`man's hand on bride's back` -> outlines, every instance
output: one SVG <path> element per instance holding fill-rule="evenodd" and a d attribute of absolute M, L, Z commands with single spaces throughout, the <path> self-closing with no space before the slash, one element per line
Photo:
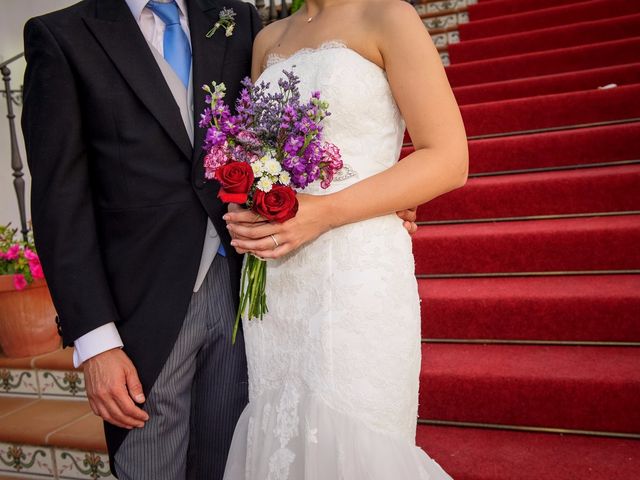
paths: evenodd
<path fill-rule="evenodd" d="M 404 210 L 397 212 L 398 217 L 402 219 L 404 228 L 408 231 L 408 233 L 412 235 L 417 232 L 418 228 L 416 223 L 417 215 L 417 207 L 415 207 L 410 209 Z"/>
<path fill-rule="evenodd" d="M 129 429 L 143 427 L 149 418 L 148 414 L 135 404 L 144 403 L 145 399 L 137 371 L 129 358 L 121 349 L 117 348 L 102 353 L 84 362 L 83 366 L 87 393 L 90 405 L 94 413 L 110 423 L 119 427 Z"/>
<path fill-rule="evenodd" d="M 264 218 L 235 204 L 229 204 L 229 213 L 224 216 L 232 239 L 232 244 L 238 253 L 242 254 L 250 252 L 261 258 L 278 258 L 297 249 L 301 246 L 313 240 L 332 228 L 328 213 L 324 211 L 322 197 L 298 194 L 299 210 L 295 217 L 281 224 L 267 222 Z M 411 234 L 417 232 L 416 217 L 416 208 L 402 211 L 396 213 L 404 222 L 405 229 Z"/>

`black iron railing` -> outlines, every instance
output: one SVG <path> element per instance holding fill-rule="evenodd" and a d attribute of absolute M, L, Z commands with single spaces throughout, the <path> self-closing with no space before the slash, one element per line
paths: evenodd
<path fill-rule="evenodd" d="M 19 106 L 22 101 L 22 89 L 14 90 L 11 86 L 11 72 L 9 65 L 15 61 L 23 57 L 23 52 L 3 62 L 0 65 L 0 71 L 4 85 L 4 89 L 0 91 L 6 100 L 7 110 L 7 118 L 9 123 L 10 143 L 10 154 L 12 173 L 14 178 L 13 182 L 18 204 L 21 228 L 21 232 L 26 242 L 29 230 L 26 213 L 25 181 L 24 179 L 23 164 L 18 145 L 18 140 L 16 131 L 14 105 Z"/>

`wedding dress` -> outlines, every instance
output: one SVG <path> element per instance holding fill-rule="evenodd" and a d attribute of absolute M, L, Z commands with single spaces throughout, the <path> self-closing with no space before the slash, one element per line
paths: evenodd
<path fill-rule="evenodd" d="M 334 229 L 290 255 L 268 263 L 266 292 L 269 312 L 262 320 L 243 321 L 249 372 L 250 402 L 238 422 L 229 454 L 224 480 L 439 480 L 451 478 L 415 444 L 419 375 L 421 360 L 419 299 L 410 237 L 397 215 L 388 215 Z M 260 78 L 275 87 L 284 70 L 293 70 L 301 79 L 300 90 L 303 101 L 316 89 L 329 104 L 330 115 L 324 122 L 324 138 L 340 148 L 345 165 L 327 191 L 314 183 L 304 193 L 321 195 L 337 191 L 391 167 L 398 159 L 405 127 L 383 70 L 340 42 L 330 42 L 316 49 L 301 50 L 287 58 L 271 56 L 267 61 L 267 67 Z"/>

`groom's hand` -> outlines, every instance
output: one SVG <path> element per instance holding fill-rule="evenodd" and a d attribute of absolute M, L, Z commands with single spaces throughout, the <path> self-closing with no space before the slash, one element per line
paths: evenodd
<path fill-rule="evenodd" d="M 143 427 L 149 418 L 148 414 L 135 404 L 144 402 L 145 398 L 137 372 L 132 362 L 121 349 L 117 348 L 102 353 L 88 360 L 83 364 L 86 388 L 90 404 L 94 413 L 110 423 L 119 427 L 129 429 Z"/>
<path fill-rule="evenodd" d="M 397 212 L 398 217 L 404 221 L 403 224 L 408 233 L 412 235 L 417 232 L 418 228 L 416 223 L 417 215 L 417 207 Z"/>

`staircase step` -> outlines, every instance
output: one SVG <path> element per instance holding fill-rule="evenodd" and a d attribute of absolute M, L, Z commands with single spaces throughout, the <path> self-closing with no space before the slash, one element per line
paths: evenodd
<path fill-rule="evenodd" d="M 637 247 L 640 243 L 640 215 L 580 218 L 453 225 L 433 225 L 420 227 L 413 239 L 417 274 L 453 274 L 509 272 L 583 271 L 640 269 L 640 251 Z"/>
<path fill-rule="evenodd" d="M 640 83 L 640 63 L 625 64 L 558 74 L 488 83 L 454 88 L 454 93 L 459 105 L 466 105 L 512 99 L 588 90 L 596 90 L 601 87 L 613 84 L 620 86 Z"/>
<path fill-rule="evenodd" d="M 501 345 L 423 344 L 419 417 L 424 419 L 538 427 L 545 427 L 607 432 L 640 433 L 640 410 L 636 407 L 640 394 L 640 347 L 513 346 Z"/>
<path fill-rule="evenodd" d="M 0 431 L 0 442 L 30 445 L 52 445 L 51 436 L 70 427 L 76 422 L 88 416 L 93 414 L 88 403 L 83 401 L 53 400 L 38 400 L 28 404 L 21 408 L 2 416 L 2 427 Z M 0 412 L 5 409 L 4 405 L 12 399 L 0 396 Z M 83 448 L 79 445 L 70 443 L 63 445 L 56 445 L 71 448 Z"/>
<path fill-rule="evenodd" d="M 602 42 L 592 45 L 583 45 L 488 59 L 451 65 L 445 69 L 452 87 L 481 84 L 514 79 L 531 77 L 598 68 L 608 66 L 640 62 L 640 38 L 629 38 L 625 39 Z"/>
<path fill-rule="evenodd" d="M 601 163 L 631 160 L 640 160 L 640 144 L 637 140 L 640 136 L 640 122 L 533 134 L 473 140 L 469 142 L 470 174 L 511 171 Z M 403 147 L 401 155 L 403 157 L 413 152 L 413 146 Z"/>
<path fill-rule="evenodd" d="M 573 435 L 563 435 L 548 433 L 535 433 L 473 428 L 442 427 L 419 425 L 417 431 L 417 443 L 445 469 L 455 480 L 538 480 L 542 479 L 565 480 L 587 479 L 596 480 L 630 479 L 635 478 L 640 470 L 640 452 L 638 441 Z"/>
<path fill-rule="evenodd" d="M 422 320 L 422 337 L 434 339 L 481 339 L 535 341 L 640 342 L 640 275 L 586 275 L 582 276 L 560 276 L 442 279 L 419 279 Z"/>
<path fill-rule="evenodd" d="M 470 18 L 473 21 L 486 19 L 495 17 L 540 10 L 560 5 L 567 5 L 579 3 L 583 3 L 585 0 L 495 0 L 487 1 L 485 0 L 473 5 L 469 5 L 468 10 Z"/>
<path fill-rule="evenodd" d="M 618 17 L 600 19 L 595 21 L 588 21 L 530 31 L 521 31 L 516 33 L 460 42 L 449 45 L 448 50 L 450 60 L 454 64 L 542 51 L 563 48 L 601 43 L 607 41 L 636 37 L 640 28 L 640 13 Z"/>
<path fill-rule="evenodd" d="M 550 8 L 546 8 L 481 20 L 474 19 L 470 23 L 461 23 L 458 27 L 461 40 L 466 41 L 495 36 L 534 30 L 587 21 L 599 20 L 612 14 L 618 17 L 624 15 L 640 12 L 640 4 L 634 0 L 595 0 L 556 6 L 554 3 Z"/>
<path fill-rule="evenodd" d="M 48 399 L 34 399 L 0 396 L 0 455 L 5 459 L 12 459 L 10 449 L 21 450 L 24 455 L 21 459 L 21 465 L 0 462 L 0 475 L 8 475 L 12 478 L 47 478 L 72 479 L 95 478 L 114 479 L 109 473 L 108 458 L 102 420 L 92 413 L 87 401 Z M 94 465 L 97 470 L 92 473 L 90 467 Z"/>
<path fill-rule="evenodd" d="M 577 214 L 600 212 L 609 212 L 640 211 L 640 164 L 584 169 L 495 176 L 471 178 L 464 188 L 456 190 L 433 200 L 418 209 L 418 221 L 440 221 L 489 218 L 522 217 L 527 216 Z"/>
<path fill-rule="evenodd" d="M 640 104 L 637 100 L 640 96 L 640 83 L 609 89 L 565 93 L 468 105 L 464 105 L 460 108 L 468 136 L 517 132 L 549 128 L 566 127 L 577 125 L 636 118 L 640 118 Z"/>

